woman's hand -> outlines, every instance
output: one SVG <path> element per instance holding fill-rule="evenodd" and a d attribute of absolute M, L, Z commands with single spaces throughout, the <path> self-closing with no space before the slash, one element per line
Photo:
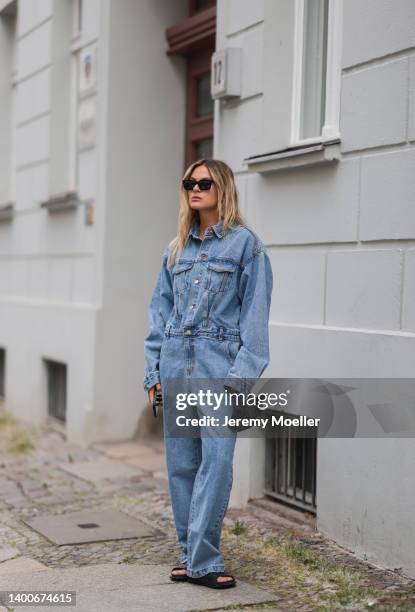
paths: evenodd
<path fill-rule="evenodd" d="M 148 390 L 148 396 L 150 405 L 152 407 L 155 390 L 160 391 L 161 391 L 161 385 L 162 384 L 158 383 L 152 387 Z"/>

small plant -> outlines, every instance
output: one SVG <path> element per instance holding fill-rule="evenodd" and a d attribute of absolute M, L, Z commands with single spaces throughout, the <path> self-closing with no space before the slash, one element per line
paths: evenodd
<path fill-rule="evenodd" d="M 237 536 L 246 533 L 248 528 L 244 522 L 237 519 L 234 524 L 230 532 Z"/>
<path fill-rule="evenodd" d="M 266 547 L 270 546 L 271 547 L 278 548 L 281 546 L 281 542 L 280 541 L 277 537 L 273 536 L 269 536 L 271 537 L 267 537 L 264 541 L 264 546 Z"/>
<path fill-rule="evenodd" d="M 12 440 L 12 441 L 9 447 L 9 450 L 17 454 L 23 454 L 28 452 L 34 448 L 33 445 L 29 439 L 22 437 L 23 438 Z"/>
<path fill-rule="evenodd" d="M 10 414 L 6 412 L 2 412 L 0 415 L 0 452 L 16 454 L 22 454 L 26 453 L 35 447 L 30 439 L 29 435 L 35 435 L 35 429 L 19 425 L 16 419 Z"/>
<path fill-rule="evenodd" d="M 284 547 L 286 552 L 287 556 L 297 561 L 301 562 L 305 564 L 309 563 L 312 558 L 309 552 L 305 546 L 297 542 L 292 543 L 286 543 Z"/>
<path fill-rule="evenodd" d="M 10 425 L 14 423 L 14 421 L 11 415 L 2 413 L 4 414 L 0 414 L 0 427 L 2 427 Z"/>

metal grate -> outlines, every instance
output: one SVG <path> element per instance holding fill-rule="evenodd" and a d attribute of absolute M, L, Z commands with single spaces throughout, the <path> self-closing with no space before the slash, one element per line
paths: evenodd
<path fill-rule="evenodd" d="M 293 437 L 291 427 L 282 427 L 279 438 L 266 438 L 266 477 L 265 494 L 311 512 L 316 512 L 316 470 L 317 448 L 317 428 L 315 428 L 315 436 L 305 437 Z"/>
<path fill-rule="evenodd" d="M 50 360 L 45 360 L 47 369 L 48 402 L 48 414 L 57 419 L 64 422 L 66 421 L 66 393 L 67 371 L 66 364 L 57 362 Z"/>
<path fill-rule="evenodd" d="M 5 396 L 5 370 L 6 352 L 4 348 L 0 348 L 0 397 L 2 400 Z"/>

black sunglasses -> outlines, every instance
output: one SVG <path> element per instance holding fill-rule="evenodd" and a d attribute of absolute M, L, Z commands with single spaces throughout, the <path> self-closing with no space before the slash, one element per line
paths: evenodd
<path fill-rule="evenodd" d="M 196 184 L 198 185 L 200 190 L 209 190 L 214 182 L 213 180 L 209 179 L 199 179 L 201 180 L 197 181 L 194 179 L 183 179 L 182 184 L 184 189 L 189 191 L 194 189 L 194 188 Z"/>

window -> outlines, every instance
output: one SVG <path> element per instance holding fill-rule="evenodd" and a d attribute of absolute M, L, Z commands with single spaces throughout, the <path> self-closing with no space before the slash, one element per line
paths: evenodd
<path fill-rule="evenodd" d="M 305 5 L 304 18 L 302 72 L 300 121 L 300 138 L 304 138 L 321 135 L 325 116 L 325 95 L 327 56 L 327 30 L 328 0 L 309 0 Z"/>
<path fill-rule="evenodd" d="M 313 428 L 306 436 L 304 431 L 304 437 L 297 437 L 293 435 L 290 427 L 282 427 L 279 437 L 273 438 L 266 438 L 266 462 L 265 485 L 264 493 L 268 496 L 275 499 L 311 512 L 316 512 L 316 483 L 317 461 L 317 428 Z M 283 413 L 275 412 L 278 416 Z"/>
<path fill-rule="evenodd" d="M 72 0 L 66 0 L 54 3 L 52 22 L 51 53 L 51 66 L 50 70 L 51 76 L 50 103 L 52 111 L 50 115 L 50 150 L 49 173 L 49 197 L 52 199 L 67 192 L 70 185 L 70 133 L 69 129 L 70 107 L 70 84 L 71 71 L 70 42 L 72 26 Z"/>
<path fill-rule="evenodd" d="M 50 168 L 49 197 L 39 204 L 50 212 L 63 210 L 75 209 L 82 203 L 79 199 L 77 191 L 77 141 L 78 111 L 78 65 L 81 45 L 79 27 L 82 21 L 80 13 L 83 4 L 77 0 L 63 0 L 54 6 L 53 19 L 51 82 L 51 106 L 53 110 L 50 121 L 51 126 L 50 130 L 51 134 L 50 147 L 51 152 L 49 164 Z"/>
<path fill-rule="evenodd" d="M 186 60 L 187 67 L 186 74 L 186 131 L 184 139 L 185 145 L 185 168 L 200 157 L 211 157 L 213 153 L 213 144 L 214 102 L 210 94 L 211 66 L 211 56 L 215 49 L 216 31 L 216 0 L 188 0 L 188 17 L 166 29 L 166 35 L 168 46 L 167 55 L 182 55 Z"/>
<path fill-rule="evenodd" d="M 17 45 L 16 34 L 17 12 L 17 1 L 15 0 L 6 4 L 0 13 L 0 97 L 2 101 L 2 111 L 0 115 L 0 157 L 3 161 L 0 165 L 0 204 L 15 201 L 15 119 L 17 72 Z"/>
<path fill-rule="evenodd" d="M 69 174 L 70 178 L 69 183 L 69 189 L 73 191 L 77 189 L 78 180 L 77 171 L 77 153 L 78 145 L 77 138 L 78 114 L 79 110 L 78 89 L 80 74 L 79 66 L 80 62 L 81 40 L 83 19 L 82 14 L 83 8 L 83 4 L 82 0 L 71 0 L 73 5 L 72 22 L 72 42 L 71 73 L 70 116 L 70 156 L 69 160 L 70 166 Z"/>
<path fill-rule="evenodd" d="M 213 6 L 216 4 L 216 0 L 189 0 L 189 15 L 192 15 L 200 11 L 204 10 Z"/>
<path fill-rule="evenodd" d="M 67 369 L 66 364 L 46 359 L 45 361 L 47 376 L 48 402 L 48 414 L 53 417 L 63 422 L 66 422 L 66 399 L 67 377 Z"/>
<path fill-rule="evenodd" d="M 84 150 L 95 146 L 96 89 L 97 48 L 95 43 L 86 44 L 82 29 L 84 21 L 83 15 L 84 4 L 81 0 L 73 0 L 73 20 L 72 43 L 71 95 L 70 148 L 70 178 L 70 187 L 72 191 L 76 191 L 78 187 L 78 174 L 77 170 L 79 153 Z"/>
<path fill-rule="evenodd" d="M 17 79 L 18 75 L 17 58 L 17 1 L 13 3 L 14 9 L 9 18 L 10 30 L 12 49 L 11 76 L 11 108 L 10 139 L 11 144 L 10 153 L 11 162 L 10 167 L 10 200 L 15 202 L 16 192 L 16 117 Z"/>
<path fill-rule="evenodd" d="M 4 348 L 0 348 L 0 400 L 5 398 L 5 368 L 6 356 L 6 352 Z"/>
<path fill-rule="evenodd" d="M 80 35 L 82 31 L 83 17 L 83 0 L 72 0 L 73 4 L 73 36 Z"/>
<path fill-rule="evenodd" d="M 202 157 L 211 157 L 213 154 L 213 124 L 214 102 L 210 95 L 211 63 L 211 56 L 212 50 L 209 49 L 190 55 L 188 59 L 187 98 L 187 139 L 186 166 Z"/>
<path fill-rule="evenodd" d="M 340 85 L 341 69 L 340 65 L 341 43 L 341 30 L 339 26 L 341 13 L 341 0 L 296 0 L 293 101 L 292 124 L 292 145 L 339 137 Z"/>

